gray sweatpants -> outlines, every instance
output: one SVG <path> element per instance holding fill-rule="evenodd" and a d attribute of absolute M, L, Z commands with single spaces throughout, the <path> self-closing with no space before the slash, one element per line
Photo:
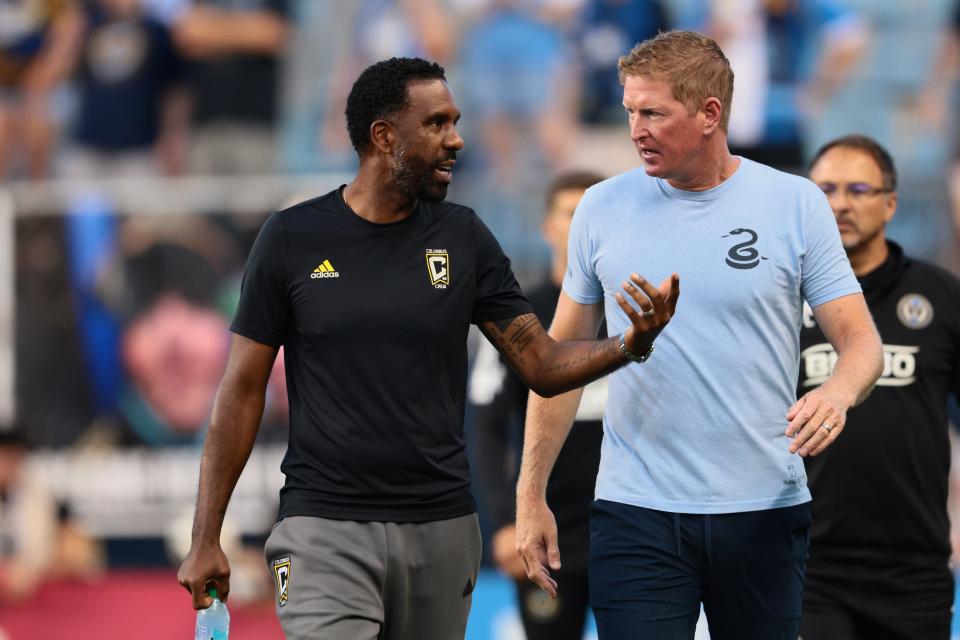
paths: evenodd
<path fill-rule="evenodd" d="M 461 640 L 464 636 L 481 557 L 481 542 L 476 513 L 451 519 L 422 523 L 358 522 L 298 516 L 285 518 L 275 525 L 265 545 L 265 556 L 277 587 L 276 612 L 288 640 Z"/>

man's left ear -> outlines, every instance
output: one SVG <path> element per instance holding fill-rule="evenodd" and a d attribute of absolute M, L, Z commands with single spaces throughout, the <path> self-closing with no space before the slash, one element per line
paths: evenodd
<path fill-rule="evenodd" d="M 705 116 L 705 123 L 704 134 L 711 134 L 719 128 L 723 114 L 723 108 L 720 100 L 714 97 L 708 97 L 705 101 L 701 110 Z"/>

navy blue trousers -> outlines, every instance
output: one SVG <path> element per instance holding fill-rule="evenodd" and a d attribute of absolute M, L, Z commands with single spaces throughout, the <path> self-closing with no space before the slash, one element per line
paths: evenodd
<path fill-rule="evenodd" d="M 591 507 L 590 599 L 597 622 L 600 640 L 692 640 L 702 603 L 705 610 L 712 640 L 797 640 L 801 616 L 805 560 L 807 556 L 811 518 L 809 504 L 760 511 L 709 515 L 668 513 L 599 499 Z"/>

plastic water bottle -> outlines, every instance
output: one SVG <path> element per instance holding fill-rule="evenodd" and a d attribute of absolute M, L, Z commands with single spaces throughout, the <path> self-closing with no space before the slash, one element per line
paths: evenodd
<path fill-rule="evenodd" d="M 197 614 L 195 632 L 195 640 L 228 640 L 229 626 L 229 614 L 226 606 L 218 597 L 216 588 L 209 591 L 213 599 L 211 606 L 206 609 L 198 610 Z"/>

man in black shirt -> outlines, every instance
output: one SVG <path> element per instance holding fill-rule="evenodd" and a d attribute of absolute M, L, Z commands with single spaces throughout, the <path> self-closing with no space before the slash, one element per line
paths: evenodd
<path fill-rule="evenodd" d="M 467 332 L 475 322 L 531 389 L 548 396 L 576 388 L 649 353 L 654 339 L 673 315 L 680 290 L 676 273 L 656 287 L 632 273 L 615 300 L 632 324 L 623 335 L 600 341 L 554 342 L 532 313 L 497 242 L 471 209 L 443 201 L 462 140 L 455 127 L 460 115 L 439 66 L 422 60 L 393 58 L 365 69 L 350 91 L 346 112 L 350 137 L 360 157 L 359 172 L 351 184 L 270 216 L 250 253 L 233 330 L 235 334 L 225 376 L 217 395 L 202 460 L 192 547 L 177 576 L 198 609 L 210 606 L 209 586 L 229 594 L 229 566 L 218 541 L 225 509 L 254 441 L 263 407 L 264 388 L 279 346 L 283 344 L 290 405 L 290 441 L 282 466 L 287 479 L 280 495 L 279 520 L 266 544 L 266 557 L 276 579 L 278 616 L 288 638 L 382 640 L 396 638 L 443 639 L 463 637 L 479 561 L 479 536 L 463 438 Z"/>
<path fill-rule="evenodd" d="M 891 156 L 875 140 L 850 135 L 827 143 L 814 157 L 809 176 L 826 193 L 837 219 L 841 238 L 884 342 L 885 369 L 869 399 L 849 411 L 845 433 L 823 456 L 805 459 L 813 499 L 810 555 L 807 564 L 801 636 L 806 640 L 840 640 L 860 638 L 949 639 L 954 587 L 948 563 L 950 552 L 947 500 L 950 457 L 946 411 L 948 394 L 960 392 L 960 280 L 942 269 L 906 256 L 898 245 L 885 238 L 885 228 L 897 207 L 896 172 Z M 837 356 L 806 308 L 801 336 L 800 394 L 827 379 Z"/>
<path fill-rule="evenodd" d="M 563 568 L 557 572 L 557 579 L 565 586 L 554 600 L 527 578 L 524 563 L 516 548 L 515 533 L 515 484 L 518 472 L 528 390 L 488 341 L 482 341 L 470 379 L 470 401 L 477 405 L 476 432 L 477 479 L 481 495 L 481 507 L 494 531 L 491 541 L 491 554 L 498 568 L 515 581 L 518 604 L 527 640 L 580 640 L 589 606 L 587 572 L 589 544 L 589 509 L 593 499 L 603 434 L 602 417 L 607 395 L 606 377 L 585 387 L 575 422 L 550 475 L 547 498 L 549 507 L 556 515 L 560 547 L 564 549 Z M 567 240 L 574 211 L 585 190 L 603 179 L 600 175 L 579 172 L 561 175 L 549 186 L 542 231 L 552 253 L 549 277 L 529 292 L 529 299 L 539 320 L 546 326 L 551 324 L 567 263 Z"/>

